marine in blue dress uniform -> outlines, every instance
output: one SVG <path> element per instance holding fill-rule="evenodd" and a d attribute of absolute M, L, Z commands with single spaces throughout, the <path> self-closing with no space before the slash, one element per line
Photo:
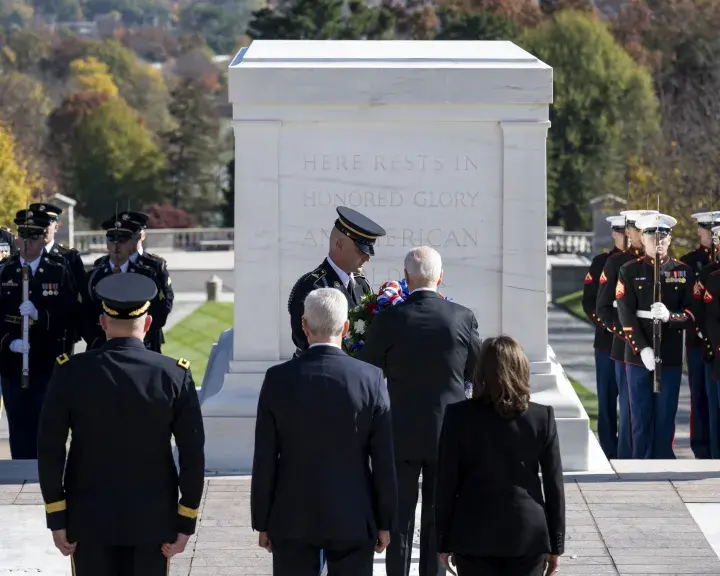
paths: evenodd
<path fill-rule="evenodd" d="M 596 307 L 596 313 L 605 326 L 609 327 L 614 336 L 611 351 L 611 358 L 614 362 L 616 382 L 618 388 L 619 410 L 618 436 L 617 459 L 631 459 L 632 453 L 631 415 L 627 384 L 627 372 L 625 362 L 626 336 L 619 321 L 615 288 L 617 283 L 620 268 L 627 262 L 635 260 L 643 255 L 642 233 L 635 225 L 636 220 L 644 215 L 658 213 L 652 210 L 631 210 L 620 212 L 625 219 L 626 232 L 630 244 L 627 249 L 608 258 L 600 274 Z"/>
<path fill-rule="evenodd" d="M 654 214 L 640 218 L 635 225 L 642 230 L 646 255 L 623 266 L 620 270 L 616 290 L 619 317 L 628 342 L 625 355 L 632 424 L 633 459 L 675 459 L 673 446 L 683 359 L 683 338 L 685 330 L 694 328 L 694 317 L 691 310 L 694 275 L 690 267 L 678 260 L 668 257 L 672 229 L 678 221 L 670 216 L 662 214 Z M 661 363 L 657 368 L 653 340 L 653 320 L 662 321 L 661 347 L 659 352 Z M 656 264 L 660 266 L 661 296 L 659 302 L 654 299 L 654 272 Z M 659 393 L 653 393 L 653 373 L 654 369 L 661 369 L 661 388 Z"/>
<path fill-rule="evenodd" d="M 712 351 L 702 327 L 704 320 L 704 285 L 710 273 L 716 268 L 713 253 L 712 234 L 711 229 L 720 219 L 720 212 L 704 212 L 691 215 L 696 220 L 700 246 L 679 258 L 692 269 L 694 275 L 693 288 L 693 313 L 696 319 L 695 330 L 686 332 L 685 339 L 686 359 L 691 397 L 690 428 L 690 445 L 696 459 L 720 458 L 720 449 L 718 419 L 719 413 L 717 409 L 711 410 L 710 406 L 717 406 L 717 392 L 711 378 L 711 365 Z"/>
<path fill-rule="evenodd" d="M 608 459 L 617 459 L 617 406 L 618 392 L 613 361 L 610 356 L 614 337 L 611 329 L 602 322 L 596 312 L 597 296 L 600 276 L 608 258 L 625 249 L 625 218 L 621 216 L 611 216 L 606 219 L 610 225 L 614 245 L 611 251 L 599 254 L 594 257 L 585 278 L 583 291 L 582 304 L 585 314 L 595 325 L 594 347 L 595 355 L 596 381 L 598 396 L 598 434 L 600 445 Z"/>

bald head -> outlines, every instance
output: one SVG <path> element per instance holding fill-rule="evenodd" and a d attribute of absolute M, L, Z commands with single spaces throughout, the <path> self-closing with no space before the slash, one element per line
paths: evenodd
<path fill-rule="evenodd" d="M 436 289 L 442 279 L 443 274 L 442 269 L 442 261 L 439 252 L 428 246 L 421 246 L 415 248 L 408 252 L 405 258 L 404 265 L 406 278 L 408 283 L 408 287 L 411 291 L 420 288 L 429 288 Z"/>

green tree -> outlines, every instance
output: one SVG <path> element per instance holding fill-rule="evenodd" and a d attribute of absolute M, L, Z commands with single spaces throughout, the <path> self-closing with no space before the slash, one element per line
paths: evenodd
<path fill-rule="evenodd" d="M 2 190 L 2 202 L 0 202 L 0 226 L 12 226 L 12 222 L 17 211 L 21 210 L 26 204 L 30 196 L 40 183 L 28 170 L 19 154 L 15 143 L 15 139 L 9 127 L 4 124 L 0 123 L 0 190 Z"/>
<path fill-rule="evenodd" d="M 162 134 L 163 147 L 167 161 L 168 192 L 172 205 L 194 212 L 215 201 L 218 193 L 217 160 L 219 153 L 219 139 L 220 123 L 216 108 L 213 86 L 192 78 L 179 79 L 176 86 L 172 89 L 169 110 L 173 123 L 173 128 Z"/>
<path fill-rule="evenodd" d="M 110 98 L 81 118 L 75 128 L 69 159 L 68 179 L 78 203 L 78 210 L 96 225 L 109 216 L 117 205 L 124 206 L 131 200 L 134 205 L 145 205 L 160 201 L 163 195 L 162 179 L 164 170 L 164 158 L 137 113 L 121 98 Z"/>
<path fill-rule="evenodd" d="M 651 76 L 648 71 L 635 62 L 614 39 L 604 24 L 592 15 L 564 10 L 534 29 L 528 29 L 520 40 L 521 45 L 553 68 L 554 98 L 550 113 L 551 127 L 548 140 L 548 208 L 549 222 L 554 225 L 563 225 L 569 229 L 587 229 L 590 225 L 587 203 L 593 196 L 609 192 L 625 198 L 627 190 L 627 163 L 631 155 L 642 155 L 642 148 L 647 139 L 658 132 L 658 104 L 653 92 Z"/>
<path fill-rule="evenodd" d="M 442 40 L 510 40 L 516 38 L 519 32 L 517 26 L 510 18 L 492 11 L 468 12 L 449 7 L 441 12 L 442 29 L 436 38 Z"/>

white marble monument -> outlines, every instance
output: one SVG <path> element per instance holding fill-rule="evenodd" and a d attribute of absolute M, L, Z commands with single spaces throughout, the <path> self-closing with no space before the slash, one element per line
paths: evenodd
<path fill-rule="evenodd" d="M 547 330 L 546 183 L 546 140 L 553 85 L 551 68 L 511 42 L 450 41 L 255 41 L 235 57 L 228 73 L 236 144 L 235 265 L 236 280 L 233 355 L 221 391 L 205 400 L 203 410 L 207 434 L 207 463 L 209 471 L 247 473 L 251 470 L 257 396 L 266 369 L 294 354 L 287 303 L 291 287 L 301 275 L 314 269 L 325 257 L 337 206 L 351 206 L 384 226 L 389 234 L 376 243 L 376 255 L 364 270 L 374 289 L 386 280 L 402 278 L 403 257 L 411 247 L 424 244 L 437 248 L 443 257 L 446 284 L 440 291 L 474 310 L 482 337 L 506 333 L 520 340 L 533 364 L 533 400 L 555 406 L 565 469 L 579 471 L 590 469 L 594 445 L 586 413 L 549 348 Z"/>

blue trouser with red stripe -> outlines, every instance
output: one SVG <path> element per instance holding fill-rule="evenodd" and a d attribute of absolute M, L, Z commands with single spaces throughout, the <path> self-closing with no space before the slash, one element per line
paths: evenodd
<path fill-rule="evenodd" d="M 615 370 L 615 376 L 618 393 L 619 407 L 618 439 L 617 452 L 617 459 L 632 459 L 632 453 L 631 413 L 628 392 L 626 369 L 625 362 L 614 360 Z"/>
<path fill-rule="evenodd" d="M 639 366 L 627 363 L 627 379 L 632 418 L 633 459 L 675 459 L 673 448 L 675 424 L 682 373 L 682 367 L 662 367 L 660 392 L 656 394 L 653 390 L 653 372 L 649 371 L 643 366 Z"/>
<path fill-rule="evenodd" d="M 598 402 L 598 422 L 597 427 L 600 446 L 608 459 L 617 459 L 617 407 L 618 389 L 615 374 L 615 362 L 611 359 L 609 350 L 595 349 L 596 378 Z"/>
<path fill-rule="evenodd" d="M 703 348 L 686 346 L 686 353 L 691 402 L 690 425 L 690 445 L 693 453 L 697 459 L 711 459 L 710 440 L 711 429 L 708 398 L 708 382 L 706 382 L 706 374 Z"/>
<path fill-rule="evenodd" d="M 705 368 L 706 388 L 708 403 L 709 427 L 709 458 L 716 459 L 720 459 L 720 381 L 713 379 L 713 363 L 705 363 Z"/>

